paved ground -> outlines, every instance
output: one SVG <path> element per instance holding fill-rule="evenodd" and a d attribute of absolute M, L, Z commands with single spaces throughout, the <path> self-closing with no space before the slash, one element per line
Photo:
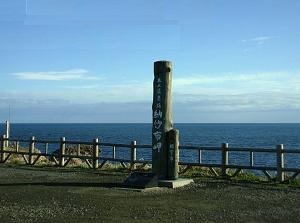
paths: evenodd
<path fill-rule="evenodd" d="M 73 169 L 69 168 L 61 169 L 52 167 L 43 167 L 9 166 L 0 164 L 0 222 L 135 222 L 300 222 L 300 188 L 294 188 L 263 183 L 248 183 L 237 181 L 228 181 L 210 178 L 195 178 L 195 184 L 179 189 L 166 189 L 148 192 L 139 192 L 124 190 L 120 188 L 128 173 L 97 171 L 85 169 Z"/>

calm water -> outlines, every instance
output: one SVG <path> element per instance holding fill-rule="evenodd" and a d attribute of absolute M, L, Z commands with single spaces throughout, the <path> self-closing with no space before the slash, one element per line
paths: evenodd
<path fill-rule="evenodd" d="M 257 147 L 274 148 L 278 144 L 284 144 L 285 148 L 300 148 L 300 124 L 176 124 L 175 128 L 179 129 L 180 133 L 180 145 L 220 146 L 222 142 L 227 142 L 232 147 Z M 11 138 L 24 139 L 29 139 L 30 136 L 34 136 L 38 139 L 57 140 L 64 135 L 67 140 L 75 140 L 92 141 L 93 138 L 99 138 L 102 142 L 119 143 L 128 143 L 134 139 L 140 144 L 151 144 L 151 124 L 11 124 Z M 274 155 L 264 153 L 254 155 L 255 165 L 274 165 L 276 160 Z M 249 163 L 249 157 L 248 153 L 240 152 L 238 153 L 230 153 L 230 163 L 239 164 Z M 203 152 L 202 156 L 205 163 L 216 163 L 220 162 L 220 154 L 217 152 Z M 196 152 L 182 150 L 180 156 L 181 161 L 186 161 L 197 162 L 197 156 Z M 286 155 L 286 162 L 288 167 L 300 167 L 300 155 Z M 138 159 L 151 159 L 151 150 L 143 149 L 145 150 L 138 150 Z M 117 150 L 117 157 L 129 158 L 126 148 Z M 111 156 L 111 148 L 103 148 L 102 154 L 106 156 Z M 50 145 L 49 151 L 57 149 L 57 145 Z M 0 126 L 4 131 L 4 125 Z"/>

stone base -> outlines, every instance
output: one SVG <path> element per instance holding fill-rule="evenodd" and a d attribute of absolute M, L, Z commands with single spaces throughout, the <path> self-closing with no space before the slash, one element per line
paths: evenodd
<path fill-rule="evenodd" d="M 193 179 L 189 179 L 181 178 L 180 179 L 174 180 L 159 180 L 158 182 L 158 186 L 161 187 L 175 188 L 182 187 L 194 182 Z"/>
<path fill-rule="evenodd" d="M 127 191 L 142 192 L 146 193 L 149 192 L 162 192 L 169 189 L 165 188 L 159 187 L 143 188 L 145 189 L 141 188 L 126 187 L 122 187 L 120 188 L 116 188 L 119 190 Z"/>
<path fill-rule="evenodd" d="M 158 186 L 156 174 L 150 173 L 138 172 L 134 172 L 125 180 L 124 185 L 125 187 L 139 189 L 143 189 L 156 187 Z"/>

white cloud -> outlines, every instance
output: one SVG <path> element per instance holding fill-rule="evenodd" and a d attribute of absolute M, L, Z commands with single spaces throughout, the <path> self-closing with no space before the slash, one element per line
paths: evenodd
<path fill-rule="evenodd" d="M 84 69 L 70 69 L 72 70 L 60 71 L 52 71 L 32 72 L 23 72 L 13 73 L 12 75 L 16 76 L 18 79 L 25 80 L 49 81 L 56 81 L 75 80 L 85 80 L 98 79 L 98 77 L 92 76 L 90 76 L 88 71 Z"/>
<path fill-rule="evenodd" d="M 300 109 L 300 94 L 292 95 L 288 93 L 264 92 L 259 92 L 255 93 L 247 94 L 239 93 L 241 94 L 213 95 L 207 95 L 203 94 L 193 95 L 179 95 L 181 94 L 175 96 L 175 101 L 184 106 L 189 107 L 189 109 L 199 112 L 212 112 L 245 111 L 258 111 L 281 110 L 293 110 Z"/>
<path fill-rule="evenodd" d="M 180 78 L 174 79 L 174 103 L 188 103 L 188 107 L 189 107 L 198 111 L 236 111 L 259 110 L 263 111 L 267 110 L 290 109 L 300 109 L 300 72 L 257 72 L 255 73 L 233 74 L 223 74 L 215 75 L 211 74 L 205 75 L 195 75 L 185 78 Z"/>
<path fill-rule="evenodd" d="M 257 86 L 262 86 L 266 89 L 273 88 L 270 90 L 275 90 L 279 88 L 286 88 L 290 89 L 293 88 L 297 88 L 298 84 L 300 80 L 300 72 L 251 72 L 247 73 L 232 73 L 210 74 L 206 74 L 184 75 L 187 77 L 174 78 L 174 88 L 179 88 L 177 89 L 192 87 L 197 85 L 197 87 L 216 87 L 216 88 L 228 90 L 229 86 L 234 86 L 234 88 L 241 90 L 240 88 L 246 89 L 250 88 L 253 91 L 257 90 Z"/>
<path fill-rule="evenodd" d="M 152 81 L 143 81 L 127 80 L 126 82 L 115 84 L 105 84 L 100 87 L 101 91 L 97 92 L 97 96 L 96 97 L 98 100 L 112 102 L 128 102 L 147 101 L 151 101 L 152 99 Z"/>
<path fill-rule="evenodd" d="M 268 41 L 272 39 L 276 38 L 278 37 L 272 36 L 258 36 L 260 37 L 256 37 L 249 39 L 243 39 L 242 42 L 253 42 L 259 45 L 261 45 Z"/>
<path fill-rule="evenodd" d="M 256 42 L 269 40 L 273 37 L 269 36 L 260 36 L 262 37 L 258 37 L 250 39 L 251 41 L 255 41 Z"/>
<path fill-rule="evenodd" d="M 201 84 L 214 84 L 222 82 L 241 81 L 245 81 L 256 80 L 254 79 L 258 78 L 253 75 L 237 74 L 239 75 L 233 74 L 228 74 L 214 75 L 208 74 L 206 75 L 192 75 L 189 77 L 179 78 L 175 78 L 174 81 L 174 87 L 178 87 L 190 85 Z"/>
<path fill-rule="evenodd" d="M 286 72 L 264 72 L 207 74 L 182 75 L 174 74 L 173 91 L 174 104 L 180 104 L 191 110 L 196 111 L 257 111 L 293 109 L 300 109 L 300 72 Z M 29 98 L 36 101 L 36 99 L 41 101 L 56 98 L 55 100 L 62 99 L 69 101 L 71 103 L 80 103 L 84 104 L 91 103 L 135 103 L 144 102 L 151 103 L 152 99 L 152 80 L 137 81 L 137 80 L 124 80 L 117 83 L 105 80 L 97 83 L 62 86 L 54 91 L 33 91 L 25 97 L 25 92 L 17 92 L 13 95 L 9 94 L 15 98 Z M 2 101 L 3 106 L 8 103 L 4 97 Z M 30 100 L 25 103 L 31 103 Z"/>
<path fill-rule="evenodd" d="M 66 86 L 66 88 L 71 89 L 94 89 L 99 88 L 99 85 L 97 84 L 94 84 L 90 85 L 82 85 L 74 86 L 76 85 L 72 86 Z"/>

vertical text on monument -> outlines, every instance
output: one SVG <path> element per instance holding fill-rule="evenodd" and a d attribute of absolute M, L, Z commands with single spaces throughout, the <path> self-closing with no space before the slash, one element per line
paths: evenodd
<path fill-rule="evenodd" d="M 162 115 L 161 92 L 161 87 L 162 81 L 160 77 L 156 77 L 154 81 L 154 85 L 156 93 L 155 98 L 157 100 L 153 100 L 156 102 L 153 105 L 153 137 L 154 135 L 153 140 L 154 144 L 153 145 L 153 150 L 157 151 L 158 153 L 161 151 L 162 145 L 163 122 Z"/>

